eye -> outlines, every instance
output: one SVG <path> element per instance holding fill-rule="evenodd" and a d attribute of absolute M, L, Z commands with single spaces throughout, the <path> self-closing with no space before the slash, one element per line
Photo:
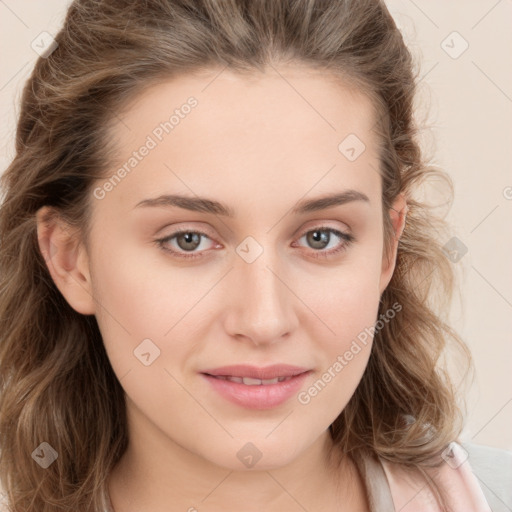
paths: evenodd
<path fill-rule="evenodd" d="M 174 233 L 168 236 L 155 241 L 158 245 L 161 248 L 165 251 L 169 252 L 178 257 L 183 258 L 194 258 L 201 257 L 201 252 L 191 252 L 201 246 L 202 238 L 205 238 L 211 240 L 206 233 L 188 230 L 183 230 Z M 177 249 L 168 247 L 169 243 L 173 247 L 172 241 L 175 239 L 175 248 L 177 244 Z"/>
<path fill-rule="evenodd" d="M 346 250 L 351 243 L 355 241 L 355 237 L 351 234 L 340 231 L 336 229 L 324 226 L 319 226 L 312 230 L 309 230 L 301 236 L 300 240 L 305 239 L 308 244 L 316 250 L 313 252 L 312 256 L 318 258 L 326 258 L 334 255 Z M 328 250 L 324 250 L 330 245 L 335 248 L 331 248 Z M 341 240 L 341 242 L 336 243 L 336 238 Z"/>
<path fill-rule="evenodd" d="M 325 226 L 321 226 L 304 233 L 298 240 L 306 239 L 307 243 L 314 249 L 312 256 L 318 258 L 327 258 L 347 249 L 347 247 L 356 239 L 353 235 Z M 207 248 L 203 247 L 199 252 L 195 250 L 201 247 L 203 239 L 213 241 L 206 233 L 198 231 L 186 230 L 180 230 L 166 237 L 155 240 L 155 243 L 163 250 L 179 258 L 199 258 Z M 324 250 L 334 241 L 334 248 Z M 342 241 L 336 243 L 336 238 Z"/>

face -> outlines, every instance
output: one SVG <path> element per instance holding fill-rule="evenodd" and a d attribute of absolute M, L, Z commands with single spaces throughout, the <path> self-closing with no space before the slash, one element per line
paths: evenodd
<path fill-rule="evenodd" d="M 91 199 L 93 211 L 90 245 L 79 261 L 79 270 L 92 296 L 60 286 L 75 309 L 96 315 L 111 364 L 125 390 L 132 427 L 140 433 L 154 431 L 162 438 L 222 467 L 244 469 L 243 456 L 261 452 L 260 469 L 285 465 L 312 446 L 346 406 L 362 377 L 371 350 L 371 328 L 376 322 L 380 296 L 392 275 L 394 264 L 384 259 L 381 190 L 376 143 L 371 129 L 376 120 L 369 99 L 313 71 L 295 67 L 248 77 L 226 71 L 183 77 L 151 87 L 131 103 L 112 130 L 120 160 L 111 168 L 111 179 L 97 182 Z M 256 384 L 242 377 L 292 377 L 284 382 Z M 204 374 L 239 376 L 230 381 Z M 271 368 L 267 374 L 257 372 L 272 365 L 291 365 Z M 316 200 L 335 195 L 337 200 L 320 202 Z M 248 365 L 244 368 L 221 369 L 233 365 Z"/>

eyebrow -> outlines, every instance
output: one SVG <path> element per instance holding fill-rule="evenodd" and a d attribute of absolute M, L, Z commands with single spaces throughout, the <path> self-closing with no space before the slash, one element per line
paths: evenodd
<path fill-rule="evenodd" d="M 187 210 L 214 214 L 232 218 L 235 217 L 235 211 L 231 208 L 215 200 L 197 196 L 193 197 L 175 194 L 166 194 L 153 198 L 145 199 L 136 204 L 134 208 L 145 207 L 178 207 Z M 314 199 L 305 199 L 298 202 L 292 210 L 293 214 L 298 215 L 321 210 L 336 206 L 343 205 L 351 202 L 358 201 L 364 202 L 369 204 L 370 200 L 364 193 L 351 189 L 340 192 L 328 194 Z"/>

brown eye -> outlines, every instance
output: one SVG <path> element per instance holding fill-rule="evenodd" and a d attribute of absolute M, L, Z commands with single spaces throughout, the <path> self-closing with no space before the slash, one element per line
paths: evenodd
<path fill-rule="evenodd" d="M 192 251 L 198 247 L 201 241 L 201 234 L 193 232 L 186 232 L 176 236 L 176 241 L 178 246 L 182 249 L 186 251 Z"/>

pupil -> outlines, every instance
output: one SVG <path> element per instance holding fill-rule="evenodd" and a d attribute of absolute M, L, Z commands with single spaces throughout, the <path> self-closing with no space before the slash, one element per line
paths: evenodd
<path fill-rule="evenodd" d="M 179 244 L 182 249 L 188 250 L 193 249 L 198 246 L 200 242 L 198 233 L 192 233 L 188 232 L 190 233 L 185 233 L 180 237 L 185 240 L 185 247 L 181 247 L 182 244 Z M 186 244 L 192 244 L 192 247 L 189 245 Z"/>
<path fill-rule="evenodd" d="M 329 236 L 327 232 L 318 230 L 312 232 L 311 237 L 313 239 L 313 243 L 315 244 L 320 242 L 320 246 L 323 243 L 328 243 L 328 240 Z"/>

